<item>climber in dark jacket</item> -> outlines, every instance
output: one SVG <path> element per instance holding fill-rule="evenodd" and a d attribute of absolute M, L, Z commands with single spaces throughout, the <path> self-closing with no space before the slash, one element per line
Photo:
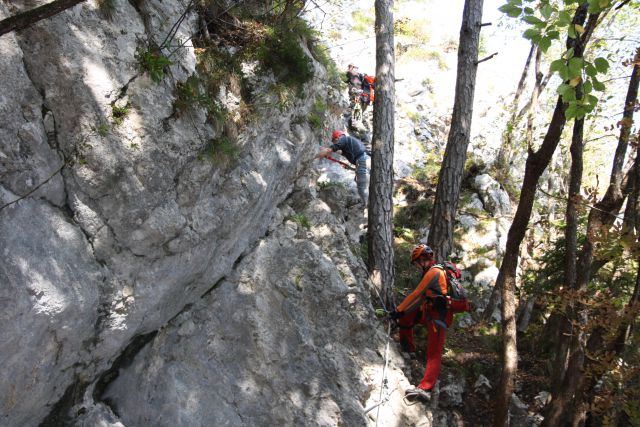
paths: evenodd
<path fill-rule="evenodd" d="M 367 166 L 367 161 L 368 157 L 366 153 L 365 148 L 361 141 L 354 137 L 346 135 L 343 131 L 336 130 L 332 134 L 332 146 L 322 149 L 314 158 L 327 157 L 333 152 L 338 151 L 352 164 L 356 166 L 356 181 L 359 195 L 363 206 L 366 207 L 368 203 L 368 194 L 369 180 Z"/>

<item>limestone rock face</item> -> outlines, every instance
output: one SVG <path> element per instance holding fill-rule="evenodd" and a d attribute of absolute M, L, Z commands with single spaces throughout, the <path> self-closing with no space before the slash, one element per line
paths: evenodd
<path fill-rule="evenodd" d="M 190 44 L 175 54 L 164 78 L 157 82 L 141 69 L 135 57 L 152 42 L 159 46 L 184 9 L 182 2 L 115 0 L 108 17 L 101 2 L 87 1 L 23 31 L 0 37 L 0 247 L 1 311 L 0 345 L 0 415 L 3 425 L 133 426 L 138 425 L 353 425 L 431 425 L 432 412 L 403 406 L 402 392 L 409 384 L 402 371 L 403 361 L 373 313 L 367 273 L 358 254 L 363 218 L 349 211 L 354 223 L 347 224 L 317 197 L 312 159 L 323 137 L 305 121 L 316 99 L 335 99 L 336 90 L 327 86 L 325 70 L 316 63 L 316 78 L 305 87 L 305 97 L 283 112 L 275 109 L 276 95 L 269 90 L 274 78 L 255 71 L 255 64 L 245 64 L 243 75 L 256 107 L 251 125 L 241 125 L 240 91 L 229 83 L 221 89 L 217 100 L 229 110 L 230 122 L 216 123 L 196 104 L 181 115 L 175 111 L 176 85 L 195 73 L 195 54 Z M 211 141 L 227 136 L 237 149 L 234 157 L 212 152 Z M 185 41 L 196 29 L 197 18 L 189 13 L 175 36 Z M 0 18 L 34 6 L 36 2 L 13 2 L 10 7 L 0 3 Z M 366 413 L 383 398 L 384 404 Z"/>

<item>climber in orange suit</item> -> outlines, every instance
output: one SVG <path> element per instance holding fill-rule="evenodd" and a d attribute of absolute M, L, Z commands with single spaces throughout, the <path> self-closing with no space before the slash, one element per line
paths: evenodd
<path fill-rule="evenodd" d="M 447 296 L 447 281 L 446 274 L 440 265 L 436 265 L 433 252 L 429 246 L 420 243 L 412 252 L 411 261 L 413 265 L 422 270 L 423 276 L 421 281 L 412 293 L 408 295 L 389 317 L 398 319 L 401 345 L 404 351 L 411 352 L 417 351 L 413 340 L 413 327 L 419 323 L 425 325 L 427 329 L 427 344 L 426 367 L 423 378 L 416 388 L 409 389 L 405 392 L 407 396 L 414 396 L 422 400 L 430 400 L 430 392 L 436 384 L 439 375 L 447 328 L 451 325 L 454 312 L 471 311 L 471 304 L 466 300 L 453 300 Z"/>

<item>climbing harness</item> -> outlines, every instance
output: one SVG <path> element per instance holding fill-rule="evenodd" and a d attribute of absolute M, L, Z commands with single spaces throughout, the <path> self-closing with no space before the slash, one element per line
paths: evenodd
<path fill-rule="evenodd" d="M 325 158 L 333 162 L 340 164 L 343 168 L 355 171 L 356 170 L 354 167 L 347 163 L 334 158 L 330 156 L 326 156 Z"/>

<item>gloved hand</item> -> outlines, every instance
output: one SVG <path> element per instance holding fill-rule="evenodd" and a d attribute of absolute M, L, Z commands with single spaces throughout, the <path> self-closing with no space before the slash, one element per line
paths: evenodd
<path fill-rule="evenodd" d="M 389 319 L 394 320 L 398 319 L 404 316 L 404 312 L 400 312 L 396 310 L 394 310 L 388 313 L 388 315 Z"/>

